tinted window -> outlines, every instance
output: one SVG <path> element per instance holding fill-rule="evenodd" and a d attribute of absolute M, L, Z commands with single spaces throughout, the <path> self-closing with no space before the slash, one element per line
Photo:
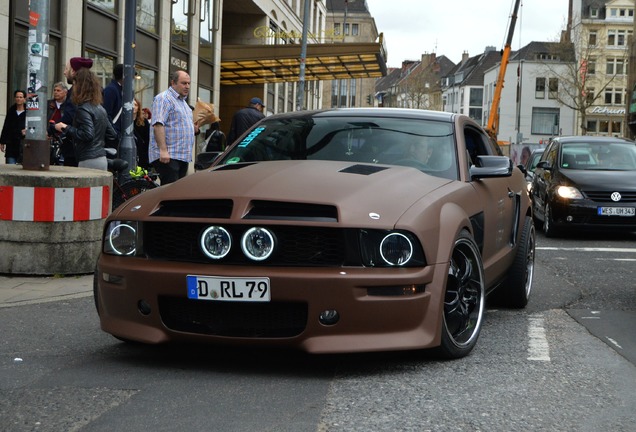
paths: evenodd
<path fill-rule="evenodd" d="M 235 163 L 280 160 L 324 160 L 345 161 L 365 163 L 414 166 L 429 174 L 450 179 L 457 179 L 457 162 L 452 125 L 444 122 L 408 119 L 364 117 L 308 117 L 303 117 L 266 119 L 230 151 L 221 162 L 225 164 Z M 409 159 L 422 157 L 420 163 L 408 163 Z"/>

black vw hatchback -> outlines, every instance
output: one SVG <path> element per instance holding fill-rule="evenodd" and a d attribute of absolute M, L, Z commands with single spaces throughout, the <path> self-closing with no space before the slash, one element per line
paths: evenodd
<path fill-rule="evenodd" d="M 567 229 L 588 229 L 592 228 L 628 231 L 636 231 L 636 143 L 626 139 L 611 137 L 572 136 L 556 138 L 549 144 L 536 168 L 532 186 L 533 211 L 535 222 L 543 225 L 543 230 L 546 236 L 555 236 Z"/>

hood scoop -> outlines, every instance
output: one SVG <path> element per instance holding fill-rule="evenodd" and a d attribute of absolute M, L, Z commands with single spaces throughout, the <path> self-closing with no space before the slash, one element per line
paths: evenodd
<path fill-rule="evenodd" d="M 374 165 L 356 164 L 341 170 L 340 172 L 347 173 L 363 175 L 370 175 L 388 169 L 387 167 L 382 167 Z"/>

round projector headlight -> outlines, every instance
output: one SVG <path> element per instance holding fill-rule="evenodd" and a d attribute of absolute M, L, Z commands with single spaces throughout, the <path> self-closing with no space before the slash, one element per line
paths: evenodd
<path fill-rule="evenodd" d="M 247 257 L 255 261 L 261 261 L 266 259 L 273 253 L 275 242 L 273 234 L 267 229 L 258 227 L 254 227 L 250 229 L 243 235 L 241 245 L 243 252 Z"/>
<path fill-rule="evenodd" d="M 380 253 L 383 260 L 390 265 L 398 266 L 406 264 L 411 258 L 413 254 L 413 246 L 408 237 L 400 233 L 391 233 L 384 238 L 380 244 Z"/>
<path fill-rule="evenodd" d="M 205 255 L 213 259 L 220 259 L 226 256 L 230 251 L 232 242 L 230 233 L 222 227 L 217 226 L 213 226 L 206 229 L 202 234 L 200 240 L 201 248 Z"/>
<path fill-rule="evenodd" d="M 132 225 L 125 223 L 118 223 L 113 225 L 108 235 L 108 242 L 112 251 L 116 254 L 125 256 L 132 255 L 136 252 L 136 229 Z"/>

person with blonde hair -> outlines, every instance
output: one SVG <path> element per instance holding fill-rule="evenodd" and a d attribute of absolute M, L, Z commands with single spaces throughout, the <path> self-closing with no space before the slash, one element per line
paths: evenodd
<path fill-rule="evenodd" d="M 75 74 L 72 95 L 72 103 L 77 106 L 73 126 L 59 121 L 54 128 L 66 136 L 72 137 L 75 148 L 75 153 L 79 167 L 107 170 L 107 163 L 105 147 L 107 143 L 118 142 L 118 136 L 111 123 L 105 110 L 102 105 L 102 88 L 96 75 L 87 68 L 80 68 Z"/>

